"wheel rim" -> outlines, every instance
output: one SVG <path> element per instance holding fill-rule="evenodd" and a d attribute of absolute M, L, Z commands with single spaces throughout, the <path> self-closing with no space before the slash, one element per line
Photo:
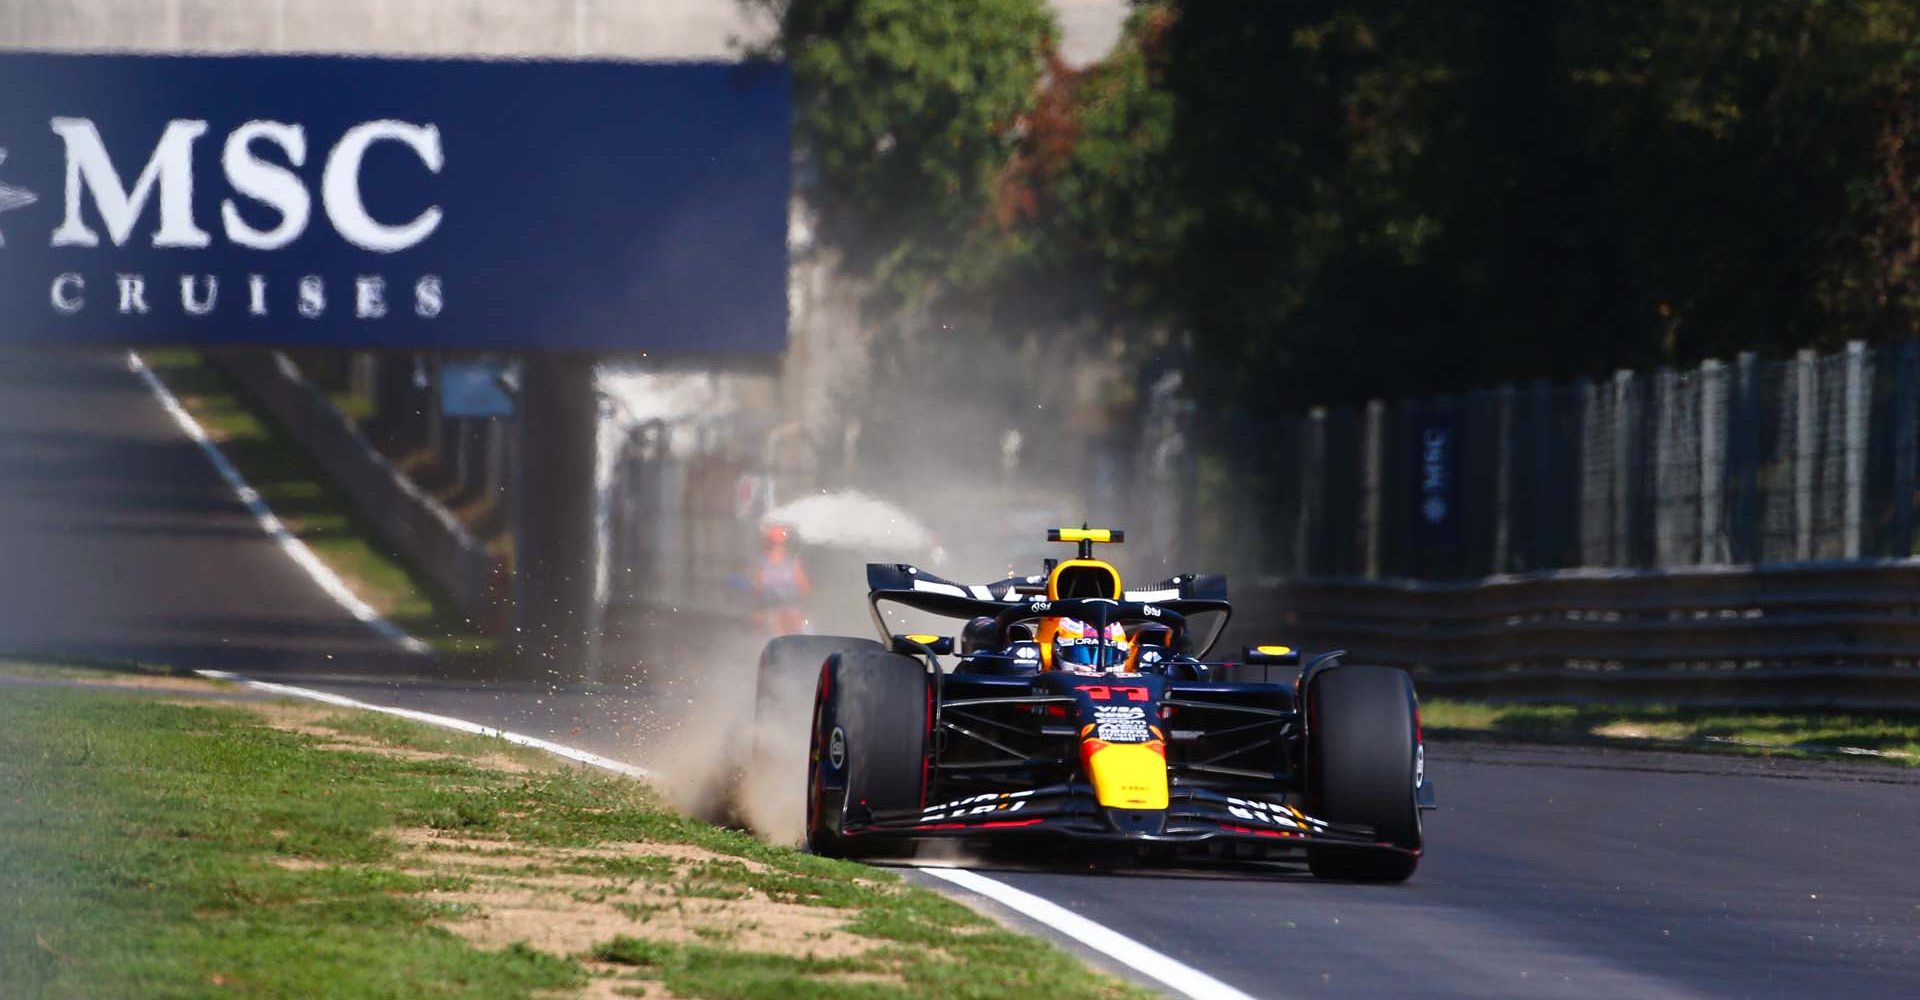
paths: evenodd
<path fill-rule="evenodd" d="M 816 695 L 810 730 L 808 762 L 808 784 L 806 802 L 806 830 L 810 840 L 820 835 L 819 819 L 821 804 L 825 794 L 824 781 L 820 768 L 824 693 L 826 689 L 826 671 L 823 666 L 820 679 L 816 685 Z"/>

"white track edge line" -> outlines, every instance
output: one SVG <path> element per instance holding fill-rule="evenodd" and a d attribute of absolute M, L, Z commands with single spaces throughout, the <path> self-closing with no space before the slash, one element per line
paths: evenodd
<path fill-rule="evenodd" d="M 206 432 L 135 352 L 127 353 L 127 367 L 141 379 L 184 433 L 198 445 L 224 480 L 274 543 L 330 597 L 352 616 L 410 653 L 430 653 L 431 647 L 382 616 L 356 594 L 297 537 L 292 534 L 240 474 Z"/>
<path fill-rule="evenodd" d="M 1184 996 L 1199 1000 L 1254 1000 L 1248 994 L 1048 900 L 969 870 L 921 867 L 916 870 L 997 902 L 1077 941 L 1096 952 Z M 203 669 L 193 673 L 204 678 L 232 682 L 261 691 L 394 716 L 447 729 L 496 738 L 637 779 L 651 780 L 656 777 L 652 771 L 580 749 L 448 716 L 374 704 L 314 689 L 256 680 L 229 672 Z"/>
<path fill-rule="evenodd" d="M 1053 902 L 970 870 L 917 866 L 917 871 L 986 897 L 1062 933 L 1093 950 L 1161 984 L 1179 994 L 1197 1000 L 1252 1000 L 1250 995 Z"/>
<path fill-rule="evenodd" d="M 451 730 L 500 739 L 513 744 L 536 749 L 567 759 L 641 780 L 653 780 L 654 773 L 644 768 L 609 758 L 581 749 L 452 717 L 403 708 L 373 704 L 348 697 L 313 689 L 251 679 L 231 672 L 212 670 L 194 670 L 196 675 L 209 679 L 238 683 L 256 690 L 321 702 L 341 707 L 377 712 Z"/>

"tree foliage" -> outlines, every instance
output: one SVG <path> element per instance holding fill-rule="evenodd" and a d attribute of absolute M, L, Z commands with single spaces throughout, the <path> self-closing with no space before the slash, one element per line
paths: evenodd
<path fill-rule="evenodd" d="M 1144 354 L 1185 342 L 1203 403 L 1226 412 L 1459 389 L 1506 379 L 1607 374 L 1611 369 L 1920 333 L 1920 0 L 1276 0 L 1264 4 L 1138 0 L 1121 44 L 1102 63 L 1075 70 L 1046 55 L 1051 23 L 1039 0 L 795 0 L 783 5 L 784 40 L 800 87 L 800 141 L 817 169 L 828 239 L 866 251 L 860 265 L 896 285 L 965 290 L 1014 338 L 1108 335 Z"/>
<path fill-rule="evenodd" d="M 1168 149 L 1173 135 L 1175 99 L 1163 81 L 1161 49 L 1171 18 L 1167 8 L 1144 7 L 1135 12 L 1115 49 L 1102 62 L 1084 69 L 1072 69 L 1050 51 L 1045 77 L 1018 148 L 1001 179 L 999 221 L 1008 244 L 999 276 L 1000 313 L 1006 324 L 1026 328 L 1066 325 L 1083 320 L 1139 338 L 1171 318 L 1159 282 L 1190 214 L 1169 179 Z"/>
<path fill-rule="evenodd" d="M 995 180 L 1014 150 L 1016 124 L 1032 104 L 1041 67 L 1041 45 L 1054 27 L 1043 0 L 959 0 L 931 4 L 915 0 L 760 0 L 780 25 L 779 46 L 795 74 L 797 145 L 810 176 L 808 193 L 818 214 L 820 238 L 842 250 L 852 271 L 870 276 L 880 293 L 911 302 L 980 271 L 989 254 Z"/>
<path fill-rule="evenodd" d="M 1915 85 L 1920 64 L 1916 3 L 1805 0 L 1577 0 L 1502 3 L 1346 1 L 1266 4 L 1253 11 L 1200 2 L 1176 3 L 1164 74 L 1177 101 L 1171 177 L 1196 215 L 1169 279 L 1207 372 L 1226 395 L 1245 402 L 1280 385 L 1321 400 L 1460 388 L 1501 379 L 1584 374 L 1727 352 L 1916 334 Z"/>

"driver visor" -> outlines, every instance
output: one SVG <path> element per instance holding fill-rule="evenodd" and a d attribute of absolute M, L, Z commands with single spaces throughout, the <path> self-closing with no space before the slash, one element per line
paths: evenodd
<path fill-rule="evenodd" d="M 1056 659 L 1065 663 L 1086 667 L 1119 667 L 1127 661 L 1127 650 L 1115 644 L 1096 640 L 1081 640 L 1060 644 L 1055 650 Z"/>

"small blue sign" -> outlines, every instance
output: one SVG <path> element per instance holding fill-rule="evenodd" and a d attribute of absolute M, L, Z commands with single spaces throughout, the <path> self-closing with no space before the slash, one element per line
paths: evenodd
<path fill-rule="evenodd" d="M 1461 472 L 1464 423 L 1457 409 L 1439 407 L 1423 408 L 1411 413 L 1413 501 L 1411 536 L 1417 546 L 1451 546 L 1461 542 L 1463 521 Z"/>
<path fill-rule="evenodd" d="M 412 60 L 336 57 L 0 54 L 0 345 L 233 343 L 458 350 L 546 349 L 729 356 L 768 355 L 785 347 L 791 104 L 789 73 L 776 64 Z"/>
<path fill-rule="evenodd" d="M 461 418 L 500 418 L 513 416 L 514 402 L 505 385 L 506 366 L 501 362 L 481 361 L 477 362 L 444 362 L 440 364 L 438 374 L 440 406 L 443 416 Z"/>

